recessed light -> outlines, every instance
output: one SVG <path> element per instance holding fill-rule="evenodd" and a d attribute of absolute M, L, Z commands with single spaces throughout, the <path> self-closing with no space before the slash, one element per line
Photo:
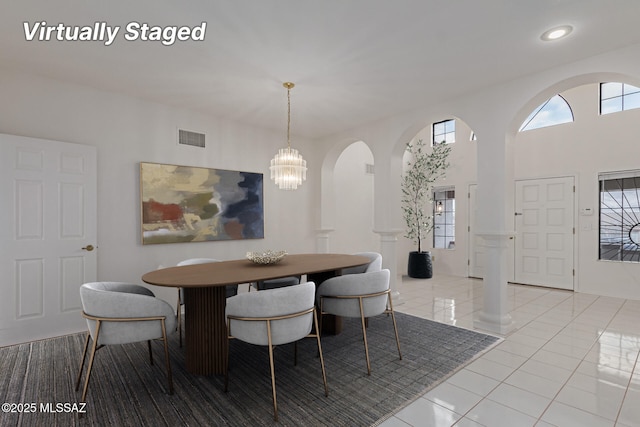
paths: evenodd
<path fill-rule="evenodd" d="M 545 32 L 541 36 L 542 41 L 551 41 L 559 39 L 565 37 L 571 33 L 573 29 L 573 27 L 569 25 L 565 25 L 553 28 Z"/>

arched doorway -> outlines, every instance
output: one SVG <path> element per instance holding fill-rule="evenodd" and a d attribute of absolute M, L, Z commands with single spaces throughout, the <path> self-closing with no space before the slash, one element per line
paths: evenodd
<path fill-rule="evenodd" d="M 349 253 L 360 251 L 379 251 L 379 237 L 373 232 L 374 214 L 374 157 L 368 146 L 362 140 L 351 144 L 342 150 L 334 165 L 333 174 L 334 213 L 334 230 L 330 245 L 331 251 Z"/>

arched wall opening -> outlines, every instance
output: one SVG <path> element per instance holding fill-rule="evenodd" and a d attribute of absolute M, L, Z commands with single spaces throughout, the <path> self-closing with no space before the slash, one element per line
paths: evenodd
<path fill-rule="evenodd" d="M 362 140 L 351 144 L 342 151 L 335 164 L 333 178 L 335 201 L 335 227 L 331 244 L 332 251 L 347 253 L 366 251 L 372 251 L 379 252 L 380 243 L 378 235 L 373 232 L 374 226 L 374 157 L 370 149 Z"/>
<path fill-rule="evenodd" d="M 555 94 L 566 93 L 572 107 L 576 109 L 576 122 L 584 117 L 584 108 L 577 104 L 591 104 L 592 119 L 597 119 L 597 93 L 581 96 L 579 87 L 590 84 L 596 87 L 599 82 L 618 81 L 638 86 L 638 79 L 614 73 L 594 73 L 569 78 L 549 86 L 532 97 L 519 103 L 520 107 L 511 118 L 505 117 L 504 123 L 508 123 L 504 135 L 507 164 L 491 164 L 486 167 L 512 168 L 507 175 L 514 179 L 535 178 L 549 175 L 553 166 L 553 175 L 576 175 L 576 228 L 580 227 L 585 219 L 579 216 L 580 203 L 589 198 L 593 209 L 597 207 L 597 192 L 591 191 L 597 183 L 597 170 L 585 171 L 583 158 L 589 150 L 599 154 L 594 157 L 602 167 L 629 168 L 636 157 L 629 153 L 622 159 L 613 155 L 610 144 L 602 143 L 606 138 L 595 141 L 587 127 L 576 137 L 570 137 L 562 130 L 578 127 L 572 123 L 521 133 L 517 130 L 533 109 Z M 456 191 L 456 213 L 456 241 L 454 250 L 432 249 L 435 255 L 434 269 L 439 272 L 461 276 L 469 276 L 469 261 L 472 239 L 468 232 L 471 218 L 468 189 L 477 183 L 477 166 L 478 150 L 483 142 L 483 123 L 472 113 L 467 112 L 467 122 L 452 114 L 447 115 L 440 112 L 416 123 L 406 129 L 395 145 L 392 157 L 402 159 L 406 143 L 413 139 L 430 139 L 430 123 L 447 118 L 456 117 L 457 135 L 451 157 L 453 161 L 443 185 L 455 185 Z M 591 249 L 585 248 L 582 241 L 577 243 L 576 274 L 581 285 L 575 289 L 594 293 L 594 284 L 589 284 L 585 281 L 592 272 L 578 272 L 578 266 L 585 263 L 583 252 L 587 251 L 593 260 L 597 242 L 593 242 Z M 413 249 L 413 243 L 399 235 L 398 250 L 398 270 L 406 273 L 406 261 L 408 252 Z M 509 182 L 507 186 L 507 209 L 510 213 L 506 221 L 513 219 L 515 182 Z M 616 119 L 615 114 L 600 120 L 624 125 L 625 117 L 640 115 L 640 110 L 621 113 Z M 553 137 L 543 136 L 540 142 L 523 143 L 535 134 L 545 135 L 556 131 L 560 137 L 552 143 Z M 638 127 L 632 125 L 627 131 L 629 139 L 638 134 Z M 513 247 L 511 249 L 509 277 L 513 278 Z M 622 142 L 623 150 L 633 150 L 633 142 Z M 585 194 L 584 184 L 588 178 L 591 182 L 589 194 Z M 471 141 L 471 131 L 478 130 L 477 141 Z M 562 149 L 563 144 L 572 146 L 571 150 Z M 594 236 L 597 223 L 590 226 Z M 577 239 L 585 239 L 577 229 Z M 586 140 L 590 141 L 591 147 L 587 149 Z M 631 275 L 638 282 L 636 272 Z M 567 143 L 567 138 L 573 138 L 573 142 Z M 471 127 L 467 123 L 476 123 Z M 400 167 L 405 164 L 401 160 Z M 603 293 L 601 289 L 595 293 Z"/>
<path fill-rule="evenodd" d="M 570 175 L 576 177 L 575 222 L 576 228 L 575 249 L 576 291 L 640 299 L 640 280 L 639 265 L 609 265 L 597 260 L 597 216 L 588 217 L 578 214 L 583 207 L 593 210 L 598 207 L 597 175 L 601 170 L 638 168 L 637 155 L 630 153 L 637 145 L 633 139 L 640 129 L 640 109 L 601 117 L 597 113 L 597 93 L 585 95 L 580 87 L 607 81 L 617 81 L 640 86 L 639 79 L 614 73 L 592 73 L 568 78 L 542 88 L 537 92 L 518 98 L 512 95 L 496 98 L 502 105 L 490 106 L 491 112 L 470 107 L 483 105 L 479 98 L 471 102 L 461 103 L 461 108 L 447 107 L 445 111 L 456 112 L 460 114 L 445 114 L 441 111 L 430 110 L 419 115 L 414 112 L 414 120 L 396 129 L 397 138 L 391 147 L 381 141 L 370 142 L 371 150 L 378 163 L 382 162 L 388 176 L 401 176 L 406 143 L 415 138 L 428 136 L 432 122 L 454 117 L 460 120 L 457 131 L 466 126 L 470 135 L 458 135 L 452 156 L 453 161 L 446 180 L 447 185 L 453 184 L 462 197 L 456 199 L 456 240 L 454 250 L 436 249 L 434 267 L 436 272 L 461 276 L 468 276 L 468 256 L 471 243 L 467 233 L 470 219 L 467 191 L 470 186 L 477 183 L 479 168 L 501 168 L 508 170 L 504 205 L 490 208 L 506 210 L 506 231 L 511 230 L 514 211 L 515 180 L 540 178 L 552 175 Z M 576 122 L 519 133 L 519 127 L 531 111 L 547 99 L 561 92 L 574 110 Z M 335 222 L 334 167 L 345 148 L 359 140 L 351 139 L 336 143 L 325 157 L 323 165 L 321 228 L 333 229 Z M 505 153 L 504 157 L 494 162 L 489 158 L 487 164 L 478 165 L 478 150 L 482 150 L 482 144 L 490 144 L 501 138 Z M 398 274 L 406 274 L 406 262 L 408 253 L 414 246 L 399 232 L 395 256 Z M 377 209 L 400 209 L 398 203 L 383 203 L 379 195 L 399 194 L 394 185 L 379 182 L 374 203 Z M 596 120 L 606 125 L 597 132 L 602 132 L 602 137 L 594 136 L 592 127 Z M 471 141 L 471 130 L 477 131 L 477 141 Z M 591 119 L 584 120 L 585 112 L 590 109 Z M 585 167 L 585 155 L 593 165 Z M 567 130 L 576 129 L 587 126 L 572 134 Z M 395 226 L 380 220 L 381 225 Z M 513 266 L 513 250 L 509 263 Z"/>
<path fill-rule="evenodd" d="M 471 138 L 473 131 L 469 125 L 461 118 L 455 115 L 440 112 L 429 116 L 405 132 L 405 140 L 399 140 L 394 149 L 394 155 L 401 159 L 398 174 L 404 174 L 409 158 L 406 148 L 407 143 L 423 140 L 427 146 L 431 145 L 433 123 L 451 119 L 455 120 L 455 138 L 449 158 L 450 166 L 447 171 L 445 178 L 435 183 L 434 190 L 453 190 L 455 194 L 455 241 L 443 248 L 434 248 L 433 232 L 429 233 L 422 242 L 423 250 L 432 251 L 434 270 L 442 274 L 461 275 L 460 270 L 466 266 L 468 245 L 466 227 L 463 229 L 468 213 L 467 191 L 470 183 L 475 182 L 476 178 L 476 153 L 478 141 Z M 416 250 L 416 244 L 402 234 L 399 237 L 398 268 L 401 273 L 406 275 L 409 252 Z M 433 207 L 430 203 L 427 210 L 432 211 Z"/>
<path fill-rule="evenodd" d="M 351 253 L 361 251 L 379 251 L 379 237 L 373 232 L 374 212 L 374 156 L 368 145 L 361 140 L 344 140 L 334 145 L 325 157 L 322 167 L 321 188 L 321 233 L 326 234 L 327 244 L 326 250 L 333 252 Z"/>
<path fill-rule="evenodd" d="M 624 111 L 603 115 L 599 113 L 599 84 L 606 82 L 620 82 L 638 86 L 638 79 L 615 73 L 592 73 L 567 79 L 544 89 L 522 106 L 511 122 L 506 136 L 513 158 L 514 182 L 525 183 L 567 177 L 574 181 L 575 191 L 573 198 L 573 248 L 574 291 L 630 298 L 640 298 L 640 264 L 599 260 L 600 231 L 599 216 L 600 201 L 599 174 L 620 171 L 640 169 L 637 159 L 637 136 L 640 129 L 640 109 Z M 517 131 L 525 117 L 538 105 L 556 94 L 561 94 L 571 106 L 574 113 L 574 122 L 520 132 Z M 518 281 L 518 247 L 513 249 L 514 276 L 512 280 Z M 514 226 L 518 240 L 517 222 Z"/>

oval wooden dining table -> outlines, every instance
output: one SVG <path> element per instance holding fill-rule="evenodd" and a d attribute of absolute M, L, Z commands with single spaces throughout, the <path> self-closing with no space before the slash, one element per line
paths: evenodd
<path fill-rule="evenodd" d="M 152 271 L 142 275 L 142 281 L 157 286 L 184 288 L 185 320 L 185 349 L 186 369 L 191 373 L 204 375 L 215 374 L 223 374 L 226 370 L 226 351 L 227 345 L 225 312 L 226 302 L 225 286 L 248 283 L 289 276 L 307 275 L 307 281 L 313 281 L 317 285 L 330 277 L 341 275 L 342 269 L 368 264 L 370 260 L 365 256 L 342 254 L 290 254 L 277 264 L 265 265 L 256 264 L 246 259 L 234 260 L 166 268 Z"/>

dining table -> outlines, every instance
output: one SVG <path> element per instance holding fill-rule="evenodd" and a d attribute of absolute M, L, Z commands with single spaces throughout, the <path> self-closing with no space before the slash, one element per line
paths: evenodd
<path fill-rule="evenodd" d="M 260 264 L 246 259 L 242 259 L 172 267 L 155 270 L 142 275 L 142 281 L 155 286 L 184 288 L 185 320 L 185 362 L 187 371 L 199 375 L 224 374 L 227 368 L 227 348 L 228 344 L 225 313 L 226 301 L 225 286 L 235 285 L 285 277 L 306 275 L 306 280 L 314 282 L 317 286 L 325 280 L 342 274 L 342 269 L 368 264 L 370 260 L 365 256 L 344 254 L 315 253 L 311 254 L 291 254 L 274 264 Z M 339 329 L 339 323 L 333 326 Z"/>

